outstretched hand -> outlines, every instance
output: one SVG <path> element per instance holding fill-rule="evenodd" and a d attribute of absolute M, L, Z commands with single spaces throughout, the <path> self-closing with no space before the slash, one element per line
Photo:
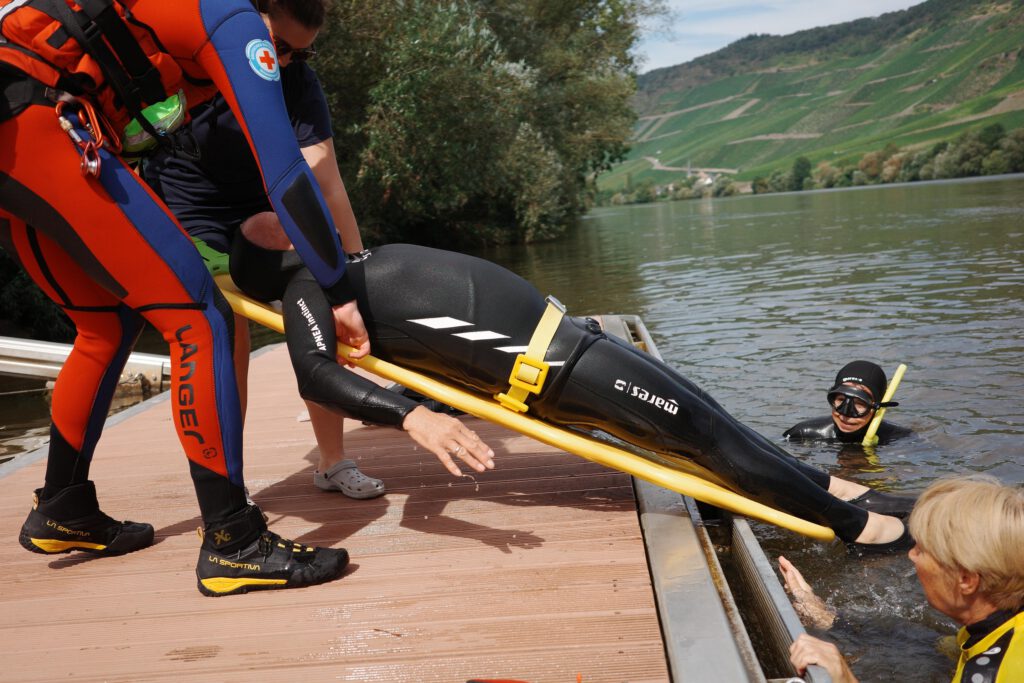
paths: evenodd
<path fill-rule="evenodd" d="M 455 476 L 462 476 L 462 472 L 452 456 L 456 456 L 478 473 L 494 468 L 493 451 L 482 441 L 476 433 L 468 428 L 459 420 L 451 416 L 434 412 L 423 406 L 417 406 L 406 416 L 402 426 L 414 441 L 434 453 L 449 472 Z"/>
<path fill-rule="evenodd" d="M 355 301 L 351 301 L 345 304 L 333 307 L 333 315 L 337 340 L 352 347 L 353 351 L 346 357 L 339 356 L 338 360 L 349 365 L 353 365 L 351 361 L 360 359 L 368 355 L 370 351 L 370 340 L 363 320 Z"/>

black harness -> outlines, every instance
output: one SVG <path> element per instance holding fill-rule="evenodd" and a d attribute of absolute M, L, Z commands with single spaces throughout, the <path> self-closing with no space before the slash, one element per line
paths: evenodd
<path fill-rule="evenodd" d="M 58 22 L 61 26 L 46 40 L 51 47 L 58 50 L 71 38 L 96 61 L 119 103 L 159 145 L 174 153 L 196 156 L 194 139 L 188 150 L 181 142 L 178 135 L 157 129 L 142 112 L 148 106 L 163 101 L 169 96 L 156 67 L 142 49 L 126 22 L 117 11 L 113 0 L 75 0 L 81 11 L 74 11 L 62 0 L 30 0 L 31 6 Z M 59 98 L 59 92 L 33 83 L 33 79 L 15 79 L 2 88 L 4 102 L 0 102 L 0 121 L 15 116 L 31 104 L 53 102 Z M 57 87 L 75 96 L 89 93 L 97 87 L 88 77 L 64 74 Z M 30 84 L 26 85 L 17 80 L 28 80 Z"/>

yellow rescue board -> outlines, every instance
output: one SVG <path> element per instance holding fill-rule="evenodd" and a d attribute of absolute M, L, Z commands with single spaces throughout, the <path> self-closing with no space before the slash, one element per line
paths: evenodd
<path fill-rule="evenodd" d="M 652 483 L 730 511 L 779 526 L 815 539 L 829 541 L 836 538 L 832 530 L 756 502 L 709 480 L 714 476 L 710 472 L 704 477 L 660 464 L 593 438 L 555 426 L 505 408 L 495 401 L 475 395 L 426 376 L 369 356 L 355 362 L 358 367 L 477 417 L 511 429 L 542 442 L 611 468 L 619 470 Z M 278 332 L 284 333 L 283 317 L 276 309 L 248 297 L 238 290 L 228 275 L 217 275 L 215 280 L 236 313 Z M 351 348 L 338 343 L 338 356 L 347 356 Z M 694 464 L 688 469 L 703 471 Z"/>

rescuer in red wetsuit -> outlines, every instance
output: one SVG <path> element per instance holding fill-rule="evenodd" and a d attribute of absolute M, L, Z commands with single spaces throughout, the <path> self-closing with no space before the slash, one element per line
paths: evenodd
<path fill-rule="evenodd" d="M 368 337 L 346 276 L 344 253 L 315 179 L 300 153 L 286 116 L 274 43 L 255 6 L 247 0 L 126 0 L 0 0 L 0 242 L 76 324 L 77 340 L 54 388 L 51 438 L 45 483 L 21 531 L 20 542 L 33 552 L 56 553 L 78 550 L 107 555 L 136 551 L 153 542 L 152 525 L 117 521 L 101 513 L 88 469 L 122 368 L 146 320 L 171 344 L 173 420 L 188 458 L 205 529 L 197 572 L 201 592 L 211 595 L 307 585 L 339 577 L 349 560 L 344 549 L 309 548 L 286 542 L 268 530 L 262 513 L 247 501 L 243 485 L 241 424 L 232 358 L 232 314 L 188 237 L 163 205 L 127 164 L 124 157 L 141 155 L 148 141 L 180 154 L 192 154 L 185 127 L 175 128 L 187 109 L 220 92 L 241 124 L 257 160 L 269 198 L 293 244 L 333 307 L 333 322 L 341 338 L 351 341 L 359 357 L 369 352 Z M 155 112 L 159 124 L 141 112 Z"/>

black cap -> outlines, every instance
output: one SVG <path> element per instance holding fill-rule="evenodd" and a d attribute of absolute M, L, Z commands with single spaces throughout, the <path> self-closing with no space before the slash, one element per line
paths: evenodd
<path fill-rule="evenodd" d="M 884 396 L 888 383 L 885 373 L 879 365 L 868 361 L 858 360 L 847 364 L 837 373 L 833 387 L 828 391 L 831 392 L 844 383 L 851 382 L 863 385 L 869 389 L 876 403 L 881 402 Z"/>

